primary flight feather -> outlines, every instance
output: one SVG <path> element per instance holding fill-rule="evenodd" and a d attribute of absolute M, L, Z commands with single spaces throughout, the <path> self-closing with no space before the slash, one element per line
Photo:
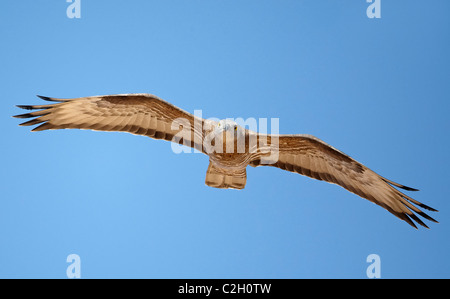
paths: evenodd
<path fill-rule="evenodd" d="M 210 187 L 244 189 L 246 182 L 246 166 L 270 166 L 297 173 L 316 179 L 336 184 L 384 208 L 417 229 L 414 221 L 423 226 L 429 228 L 417 215 L 434 222 L 438 222 L 418 208 L 432 211 L 436 210 L 406 195 L 394 187 L 410 191 L 418 191 L 384 178 L 350 157 L 315 137 L 308 135 L 281 135 L 261 134 L 244 128 L 230 120 L 213 121 L 197 117 L 153 95 L 147 94 L 122 94 L 66 99 L 58 99 L 40 96 L 43 100 L 57 102 L 49 105 L 18 105 L 19 108 L 36 111 L 14 116 L 18 118 L 34 118 L 20 125 L 26 126 L 39 125 L 31 131 L 38 131 L 56 129 L 88 129 L 102 131 L 120 131 L 174 142 L 192 147 L 208 155 L 210 162 L 206 175 L 205 183 Z"/>

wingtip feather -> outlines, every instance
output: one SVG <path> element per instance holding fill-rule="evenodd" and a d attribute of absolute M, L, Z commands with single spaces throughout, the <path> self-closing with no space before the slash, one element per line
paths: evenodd
<path fill-rule="evenodd" d="M 42 123 L 43 122 L 45 121 L 38 119 L 33 119 L 28 121 L 27 121 L 23 123 L 19 124 L 19 126 L 30 126 Z"/>
<path fill-rule="evenodd" d="M 419 224 L 424 227 L 429 229 L 429 227 L 420 219 L 416 215 L 412 214 L 407 215 L 410 217 Z"/>
<path fill-rule="evenodd" d="M 34 109 L 32 105 L 16 105 L 16 107 L 27 110 L 32 110 Z"/>
<path fill-rule="evenodd" d="M 46 130 L 52 129 L 55 127 L 49 123 L 44 123 L 40 125 L 31 130 L 32 132 L 36 132 Z"/>
<path fill-rule="evenodd" d="M 403 185 L 395 182 L 383 177 L 381 177 L 384 181 L 399 188 L 409 191 L 419 191 L 419 189 L 414 188 Z"/>
<path fill-rule="evenodd" d="M 28 118 L 35 117 L 35 116 L 29 113 L 25 113 L 27 114 L 21 114 L 12 116 L 12 117 L 17 118 Z"/>
<path fill-rule="evenodd" d="M 421 190 L 410 187 L 402 185 L 403 186 L 398 186 L 401 188 L 408 191 L 419 191 Z"/>
<path fill-rule="evenodd" d="M 53 98 L 39 95 L 35 95 L 38 97 L 42 99 L 42 100 L 54 102 L 62 102 L 62 100 L 60 99 Z"/>

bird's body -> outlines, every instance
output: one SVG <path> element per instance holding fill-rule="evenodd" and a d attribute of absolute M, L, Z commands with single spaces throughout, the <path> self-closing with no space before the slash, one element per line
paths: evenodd
<path fill-rule="evenodd" d="M 262 134 L 243 128 L 233 121 L 229 120 L 216 121 L 203 119 L 193 115 L 155 96 L 146 94 L 124 94 L 67 99 L 41 98 L 45 100 L 58 102 L 50 105 L 19 105 L 18 107 L 29 110 L 39 110 L 30 113 L 14 116 L 20 118 L 35 118 L 20 125 L 40 125 L 32 131 L 73 128 L 106 131 L 121 131 L 170 141 L 192 147 L 208 155 L 210 162 L 207 170 L 205 182 L 209 187 L 243 189 L 247 182 L 246 167 L 269 166 L 275 167 L 339 185 L 350 191 L 379 205 L 416 228 L 413 220 L 423 226 L 427 227 L 416 214 L 434 222 L 438 222 L 420 210 L 417 206 L 432 211 L 437 211 L 413 199 L 398 190 L 394 186 L 410 191 L 418 191 L 389 180 L 377 174 L 362 164 L 317 138 L 309 135 L 280 135 Z"/>

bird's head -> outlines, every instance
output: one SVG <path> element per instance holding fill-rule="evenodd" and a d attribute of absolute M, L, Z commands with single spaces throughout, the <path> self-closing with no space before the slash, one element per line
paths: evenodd
<path fill-rule="evenodd" d="M 244 129 L 240 126 L 234 121 L 229 119 L 223 119 L 218 122 L 216 127 L 215 129 L 217 133 L 224 133 L 228 135 L 239 136 L 244 134 L 245 133 Z"/>
<path fill-rule="evenodd" d="M 223 134 L 223 136 L 227 139 L 235 139 L 243 137 L 245 137 L 245 130 L 234 121 L 229 119 L 223 119 L 218 122 L 216 127 L 215 130 L 216 134 L 219 135 Z"/>

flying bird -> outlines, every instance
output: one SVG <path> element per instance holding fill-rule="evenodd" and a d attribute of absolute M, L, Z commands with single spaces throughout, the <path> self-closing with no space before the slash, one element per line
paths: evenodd
<path fill-rule="evenodd" d="M 347 190 L 380 206 L 417 229 L 414 221 L 423 226 L 429 228 L 417 215 L 434 222 L 438 222 L 418 208 L 432 211 L 436 210 L 408 196 L 394 187 L 410 191 L 418 190 L 396 183 L 381 176 L 349 156 L 313 136 L 304 134 L 288 135 L 263 134 L 247 129 L 228 119 L 217 121 L 202 118 L 187 112 L 153 95 L 147 94 L 120 94 L 66 99 L 61 99 L 39 96 L 43 100 L 55 102 L 47 105 L 18 105 L 17 107 L 29 110 L 38 110 L 29 113 L 13 116 L 17 118 L 34 118 L 19 125 L 26 126 L 39 125 L 31 131 L 39 131 L 57 129 L 87 129 L 101 131 L 119 131 L 161 139 L 188 146 L 208 155 L 209 161 L 205 182 L 209 186 L 217 188 L 225 188 L 244 189 L 247 180 L 246 167 L 270 166 L 297 173 L 316 179 L 339 185 Z"/>

